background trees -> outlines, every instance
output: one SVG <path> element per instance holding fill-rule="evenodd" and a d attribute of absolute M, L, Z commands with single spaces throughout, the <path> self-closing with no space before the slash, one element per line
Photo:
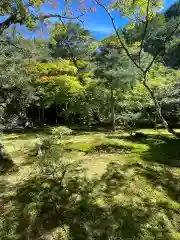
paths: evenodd
<path fill-rule="evenodd" d="M 161 36 L 160 41 L 160 45 L 156 44 L 155 50 L 153 56 L 150 60 L 147 65 L 144 65 L 142 54 L 145 40 L 147 33 L 150 34 L 149 28 L 150 24 L 154 19 L 154 17 L 158 11 L 162 7 L 163 1 L 152 1 L 148 0 L 145 2 L 139 1 L 135 1 L 121 2 L 117 1 L 113 2 L 110 6 L 98 0 L 96 0 L 96 4 L 102 8 L 110 19 L 115 32 L 119 42 L 125 52 L 134 65 L 139 69 L 142 75 L 142 82 L 144 86 L 153 100 L 156 111 L 156 115 L 161 122 L 164 127 L 172 134 L 177 135 L 175 132 L 163 116 L 161 106 L 153 90 L 149 84 L 148 74 L 151 69 L 153 65 L 158 59 L 159 55 L 163 52 L 163 47 L 171 40 L 174 35 L 179 29 L 180 23 L 179 19 L 170 21 L 170 24 L 165 25 L 165 33 Z M 127 16 L 130 20 L 129 28 L 137 24 L 141 23 L 141 27 L 142 29 L 140 35 L 140 44 L 137 45 L 138 57 L 134 59 L 128 47 L 124 41 L 117 28 L 115 22 L 114 18 L 111 12 L 120 11 L 122 16 Z"/>
<path fill-rule="evenodd" d="M 7 29 L 3 29 L 0 40 L 1 52 L 0 66 L 1 70 L 1 123 L 6 124 L 13 121 L 23 125 L 28 121 L 34 124 L 57 124 L 61 123 L 94 125 L 94 124 L 110 126 L 114 130 L 120 125 L 126 120 L 127 124 L 134 119 L 137 126 L 150 127 L 154 126 L 155 122 L 164 124 L 168 123 L 168 129 L 178 126 L 179 118 L 178 88 L 179 73 L 178 69 L 179 29 L 179 17 L 178 13 L 179 3 L 173 6 L 163 14 L 156 13 L 161 5 L 160 1 L 152 1 L 143 6 L 140 1 L 124 2 L 121 6 L 118 1 L 110 7 L 111 11 L 121 11 L 122 15 L 134 20 L 122 30 L 115 27 L 116 33 L 101 41 L 95 40 L 87 29 L 82 26 L 80 22 L 75 21 L 71 14 L 62 16 L 56 15 L 59 20 L 49 25 L 49 36 L 45 39 L 35 36 L 34 39 L 25 38 L 24 33 L 19 34 L 18 27 L 13 26 Z M 55 17 L 55 15 L 42 15 L 40 5 L 44 2 L 32 2 L 33 14 L 23 2 L 15 3 L 11 1 L 1 6 L 1 14 L 11 16 L 14 11 L 18 12 L 18 19 L 22 17 L 19 9 L 27 9 L 22 22 L 28 27 L 29 18 L 35 23 L 43 16 L 44 18 Z M 136 18 L 133 13 L 136 6 L 142 7 Z M 149 18 L 144 20 L 143 16 L 148 14 Z M 1 27 L 5 24 L 6 20 L 2 20 Z M 108 10 L 108 6 L 103 6 Z"/>

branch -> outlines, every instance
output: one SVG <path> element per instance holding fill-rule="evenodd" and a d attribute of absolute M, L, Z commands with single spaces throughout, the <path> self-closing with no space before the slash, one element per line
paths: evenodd
<path fill-rule="evenodd" d="M 25 20 L 25 18 L 23 17 L 19 17 L 18 14 L 19 13 L 17 9 L 11 16 L 1 23 L 0 24 L 0 35 L 2 35 L 3 31 L 8 28 L 9 28 L 11 24 L 15 24 L 18 23 L 22 24 Z M 79 16 L 73 17 L 64 16 L 57 14 L 50 14 L 42 16 L 36 18 L 36 20 L 43 20 L 51 18 L 60 18 L 73 20 L 78 19 L 79 21 L 81 16 L 82 17 L 84 14 L 79 15 Z M 29 7 L 32 5 L 27 6 Z"/>
<path fill-rule="evenodd" d="M 12 15 L 8 16 L 10 17 L 8 18 L 4 21 L 0 23 L 0 35 L 2 35 L 3 31 L 8 28 L 9 28 L 11 24 L 22 23 L 22 20 L 24 19 L 18 19 L 18 14 L 16 10 Z"/>
<path fill-rule="evenodd" d="M 111 20 L 112 24 L 119 41 L 126 53 L 129 58 L 134 64 L 138 69 L 140 69 L 143 74 L 147 74 L 147 73 L 159 55 L 161 51 L 158 49 L 155 54 L 153 59 L 150 63 L 145 70 L 133 59 L 128 49 L 123 42 L 120 36 L 115 24 L 114 19 L 108 10 L 99 0 L 95 0 L 96 4 L 102 7 L 105 11 Z M 165 44 L 166 43 L 169 41 L 178 28 L 180 24 L 179 21 L 176 25 L 175 29 L 166 37 L 163 43 Z M 144 39 L 146 34 L 149 18 L 149 6 L 150 0 L 148 0 L 147 8 L 147 12 L 146 21 L 147 22 L 146 24 L 145 31 L 143 39 Z M 143 43 L 141 43 L 142 45 L 143 48 Z M 144 43 L 144 40 L 143 41 Z"/>
<path fill-rule="evenodd" d="M 78 15 L 80 16 L 72 17 L 65 16 L 58 14 L 47 14 L 49 15 L 44 15 L 38 18 L 38 19 L 43 20 L 51 18 L 53 18 L 66 19 L 73 20 L 80 19 L 80 17 L 84 16 L 84 14 Z"/>
<path fill-rule="evenodd" d="M 119 33 L 117 29 L 115 24 L 114 19 L 108 10 L 99 0 L 95 0 L 96 4 L 97 4 L 103 8 L 108 15 L 111 20 L 114 30 L 117 36 L 119 41 L 126 53 L 129 58 L 134 64 L 135 66 L 143 72 L 144 72 L 143 68 L 137 63 L 136 62 L 131 55 L 128 49 L 125 45 L 121 38 Z"/>
<path fill-rule="evenodd" d="M 161 50 L 157 49 L 157 50 L 152 60 L 145 70 L 144 69 L 144 73 L 147 73 L 152 66 L 155 61 L 161 52 Z M 171 38 L 174 34 L 178 28 L 180 24 L 180 22 L 178 22 L 175 27 L 172 31 L 165 39 L 163 43 L 164 44 L 165 44 L 169 41 L 170 41 Z"/>
<path fill-rule="evenodd" d="M 150 0 L 148 0 L 147 6 L 146 9 L 146 18 L 144 31 L 140 47 L 139 56 L 139 66 L 141 63 L 141 55 L 145 39 L 148 26 L 149 20 L 149 12 Z"/>

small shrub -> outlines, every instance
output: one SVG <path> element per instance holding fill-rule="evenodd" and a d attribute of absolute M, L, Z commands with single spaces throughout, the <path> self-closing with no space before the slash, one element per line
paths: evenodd
<path fill-rule="evenodd" d="M 50 139 L 50 144 L 43 149 L 41 155 L 38 154 L 37 156 L 37 160 L 38 166 L 39 167 L 42 174 L 47 177 L 50 176 L 48 177 L 58 178 L 59 174 L 61 174 L 63 171 L 66 165 L 66 163 L 63 158 L 64 152 L 63 146 L 55 143 L 56 142 L 51 142 L 51 140 Z M 48 141 L 47 139 L 46 141 Z"/>
<path fill-rule="evenodd" d="M 60 127 L 56 127 L 52 129 L 52 135 L 60 138 L 61 140 L 62 138 L 62 137 L 66 135 L 70 135 L 72 132 L 72 130 L 64 126 L 58 126 Z"/>
<path fill-rule="evenodd" d="M 53 145 L 55 140 L 54 139 L 53 137 L 49 137 L 41 138 L 41 137 L 37 135 L 37 140 L 35 144 L 35 145 L 32 146 L 29 150 L 29 156 L 34 157 L 40 156 L 44 154 L 46 150 L 47 151 L 51 146 L 52 145 Z"/>
<path fill-rule="evenodd" d="M 65 170 L 69 163 L 63 156 L 64 156 L 64 145 L 61 143 L 57 144 L 57 139 L 52 136 L 43 138 L 38 137 L 36 144 L 29 150 L 30 152 L 31 157 L 33 156 L 35 161 L 34 162 L 37 166 L 37 168 L 40 172 L 41 177 L 56 179 L 60 178 Z"/>

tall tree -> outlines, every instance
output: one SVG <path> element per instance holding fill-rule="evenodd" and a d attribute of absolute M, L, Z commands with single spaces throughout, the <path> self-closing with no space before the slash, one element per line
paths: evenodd
<path fill-rule="evenodd" d="M 84 73 L 88 72 L 89 59 L 91 55 L 92 51 L 91 46 L 93 45 L 94 41 L 93 37 L 90 35 L 89 31 L 81 27 L 82 26 L 78 23 L 64 23 L 62 19 L 61 23 L 55 23 L 50 32 L 50 48 L 52 56 L 55 59 L 60 57 L 64 59 L 68 59 L 72 61 L 74 65 L 78 70 L 78 76 L 80 80 L 82 83 L 85 81 L 84 77 Z"/>
<path fill-rule="evenodd" d="M 34 80 L 32 75 L 28 72 L 25 66 L 29 60 L 29 53 L 19 46 L 9 45 L 0 44 L 1 49 L 0 62 L 0 67 L 1 73 L 0 78 L 1 92 L 0 97 L 1 95 L 1 106 L 3 107 L 3 111 L 1 113 L 1 122 L 5 125 L 13 121 L 13 118 L 17 120 L 15 124 L 18 122 L 24 125 L 27 119 L 27 113 L 26 111 L 28 107 L 34 100 L 35 93 L 35 89 L 33 85 Z M 13 44 L 16 44 L 16 39 L 13 39 Z"/>
<path fill-rule="evenodd" d="M 138 0 L 134 1 L 135 0 L 127 1 L 113 1 L 110 6 L 106 5 L 106 4 L 99 0 L 95 0 L 96 4 L 104 9 L 104 10 L 109 17 L 112 23 L 112 25 L 117 36 L 120 46 L 122 46 L 125 52 L 134 65 L 141 71 L 142 75 L 142 83 L 149 93 L 154 103 L 156 110 L 157 117 L 160 119 L 164 127 L 171 133 L 177 136 L 176 132 L 171 128 L 166 120 L 163 116 L 161 106 L 159 102 L 149 84 L 148 79 L 148 75 L 151 68 L 155 62 L 158 58 L 162 50 L 161 46 L 156 50 L 154 55 L 151 59 L 149 63 L 144 67 L 143 65 L 142 58 L 143 49 L 145 37 L 147 33 L 149 22 L 162 7 L 163 1 L 161 0 L 150 0 L 142 1 Z M 135 60 L 131 53 L 126 44 L 123 40 L 117 29 L 114 18 L 113 19 L 112 11 L 119 11 L 123 17 L 124 16 L 128 17 L 131 21 L 131 24 L 127 27 L 132 27 L 135 23 L 144 22 L 143 32 L 141 40 L 139 45 L 137 49 L 138 53 L 138 58 Z M 179 18 L 178 21 L 174 22 L 169 30 L 163 38 L 163 44 L 166 44 L 172 37 L 179 28 L 180 24 Z"/>
<path fill-rule="evenodd" d="M 115 102 L 117 90 L 121 89 L 121 93 L 134 84 L 135 78 L 135 69 L 127 57 L 123 52 L 121 47 L 120 49 L 118 45 L 117 46 L 116 38 L 115 39 L 114 36 L 108 38 L 103 41 L 102 42 L 99 47 L 99 51 L 96 52 L 95 57 L 96 64 L 97 66 L 95 72 L 95 76 L 100 78 L 100 84 L 102 84 L 110 90 L 111 118 L 112 126 L 112 130 L 115 131 L 116 129 L 116 123 L 115 108 L 116 102 Z"/>

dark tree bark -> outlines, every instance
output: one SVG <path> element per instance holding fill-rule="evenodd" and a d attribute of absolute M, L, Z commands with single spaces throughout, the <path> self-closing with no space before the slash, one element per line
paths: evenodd
<path fill-rule="evenodd" d="M 111 86 L 111 114 L 112 128 L 113 132 L 117 131 L 116 130 L 116 126 L 115 113 L 115 104 L 114 93 L 112 83 Z"/>

